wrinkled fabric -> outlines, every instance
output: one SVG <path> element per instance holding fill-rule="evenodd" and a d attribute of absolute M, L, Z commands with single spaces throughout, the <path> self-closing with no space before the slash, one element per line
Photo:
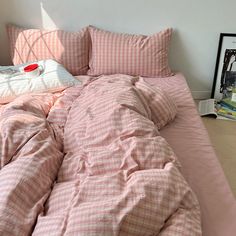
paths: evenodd
<path fill-rule="evenodd" d="M 200 212 L 196 197 L 180 173 L 180 165 L 173 151 L 164 138 L 160 136 L 159 130 L 174 119 L 176 114 L 176 105 L 168 95 L 160 89 L 151 87 L 139 78 L 121 75 L 102 76 L 86 83 L 83 87 L 79 86 L 71 88 L 65 91 L 63 96 L 56 101 L 50 110 L 41 109 L 44 113 L 43 124 L 35 122 L 40 126 L 47 127 L 48 137 L 41 143 L 52 141 L 48 146 L 56 150 L 48 150 L 52 165 L 55 160 L 54 171 L 47 169 L 52 178 L 45 185 L 43 177 L 36 180 L 45 188 L 37 188 L 39 198 L 28 207 L 34 210 L 33 218 L 29 218 L 22 213 L 22 222 L 25 218 L 30 222 L 29 226 L 22 225 L 18 227 L 18 232 L 31 232 L 35 235 L 171 235 L 201 235 Z M 8 163 L 1 169 L 0 174 L 9 164 L 5 157 L 4 163 Z M 61 149 L 65 154 L 61 165 Z M 29 140 L 20 146 L 27 146 Z M 11 214 L 18 211 L 13 208 Z M 14 151 L 13 158 L 10 163 L 14 163 Z M 3 198 L 9 198 L 4 193 Z M 40 207 L 35 207 L 40 201 Z M 0 225 L 0 230 L 4 227 Z"/>
<path fill-rule="evenodd" d="M 34 96 L 26 95 L 5 106 L 2 110 L 0 117 L 0 185 L 0 235 L 28 235 L 32 232 L 37 219 L 38 214 L 43 210 L 43 206 L 51 190 L 52 185 L 56 177 L 63 158 L 62 147 L 62 143 L 55 142 L 54 133 L 46 121 L 46 117 L 55 99 L 56 98 L 48 93 L 48 96 L 42 95 Z"/>

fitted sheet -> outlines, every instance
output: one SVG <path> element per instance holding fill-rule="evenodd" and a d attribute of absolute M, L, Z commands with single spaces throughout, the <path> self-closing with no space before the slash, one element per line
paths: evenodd
<path fill-rule="evenodd" d="M 216 155 L 206 130 L 197 111 L 195 104 L 183 75 L 178 73 L 172 77 L 162 78 L 145 78 L 145 81 L 155 86 L 159 86 L 174 97 L 178 107 L 177 116 L 174 121 L 161 130 L 161 135 L 166 138 L 166 139 L 173 149 L 182 165 L 182 173 L 196 194 L 200 204 L 202 219 L 202 224 L 203 236 L 230 236 L 235 235 L 236 229 L 236 202 Z"/>

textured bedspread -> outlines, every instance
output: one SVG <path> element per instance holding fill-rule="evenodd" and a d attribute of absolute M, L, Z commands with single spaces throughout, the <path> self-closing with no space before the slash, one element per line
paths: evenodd
<path fill-rule="evenodd" d="M 20 100 L 6 106 L 0 116 L 1 140 L 0 156 L 1 160 L 0 181 L 0 235 L 83 235 L 135 235 L 169 235 L 182 236 L 201 235 L 200 215 L 198 203 L 193 193 L 180 173 L 178 161 L 170 146 L 159 133 L 159 129 L 175 118 L 176 108 L 172 100 L 161 90 L 157 88 L 153 89 L 146 83 L 134 77 L 113 75 L 97 78 L 82 87 L 76 87 L 66 90 L 63 96 L 54 103 L 55 97 L 49 96 L 43 100 L 41 96 L 25 96 Z"/>
<path fill-rule="evenodd" d="M 57 173 L 62 161 L 63 155 L 61 151 L 62 147 L 61 143 L 55 141 L 54 135 L 53 131 L 46 120 L 46 116 L 50 108 L 54 101 L 53 95 L 38 95 L 36 96 L 24 96 L 5 106 L 0 115 L 0 182 L 0 235 L 29 235 L 32 231 L 38 215 L 43 209 L 43 205 L 50 193 L 52 185 L 55 180 Z"/>

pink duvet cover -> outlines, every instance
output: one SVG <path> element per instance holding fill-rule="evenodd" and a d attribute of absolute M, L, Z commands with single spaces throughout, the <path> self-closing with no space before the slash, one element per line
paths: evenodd
<path fill-rule="evenodd" d="M 46 120 L 46 116 L 54 102 L 54 96 L 48 94 L 48 96 L 42 95 L 23 96 L 3 108 L 0 117 L 0 185 L 0 235 L 27 235 L 31 233 L 39 212 L 43 211 L 45 202 L 50 193 L 52 184 L 55 180 L 63 158 L 62 148 L 62 144 L 56 141 L 54 137 L 54 132 Z"/>
<path fill-rule="evenodd" d="M 0 235 L 151 235 L 174 235 L 178 236 L 201 235 L 200 213 L 198 202 L 194 194 L 181 174 L 179 162 L 172 149 L 158 131 L 174 119 L 176 112 L 176 107 L 171 98 L 166 95 L 162 90 L 153 88 L 140 79 L 122 75 L 100 77 L 82 88 L 78 87 L 68 89 L 60 99 L 52 106 L 57 97 L 49 94 L 46 98 L 41 95 L 24 96 L 3 108 L 0 118 L 1 135 L 0 206 Z"/>

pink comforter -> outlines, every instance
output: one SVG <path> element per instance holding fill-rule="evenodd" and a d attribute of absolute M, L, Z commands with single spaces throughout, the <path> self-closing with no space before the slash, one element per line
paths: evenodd
<path fill-rule="evenodd" d="M 4 108 L 0 117 L 1 140 L 0 201 L 0 235 L 77 235 L 171 235 L 180 236 L 201 235 L 200 217 L 199 206 L 195 196 L 180 173 L 178 161 L 170 146 L 159 134 L 159 129 L 175 118 L 176 108 L 172 100 L 160 89 L 154 89 L 144 82 L 129 76 L 102 76 L 81 87 L 77 86 L 66 90 L 63 97 L 59 98 L 52 107 L 57 98 L 49 94 L 46 98 L 41 95 L 25 96 L 8 105 Z"/>

